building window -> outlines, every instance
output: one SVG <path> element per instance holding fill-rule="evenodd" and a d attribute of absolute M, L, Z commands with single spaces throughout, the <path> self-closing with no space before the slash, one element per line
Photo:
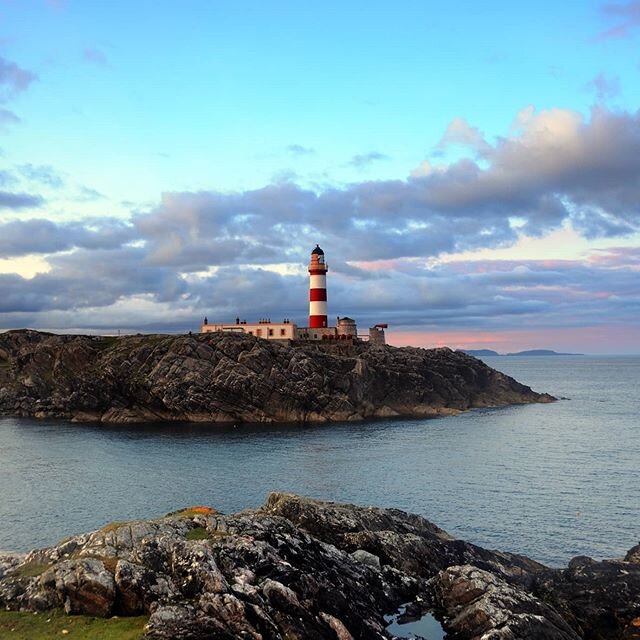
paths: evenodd
<path fill-rule="evenodd" d="M 256 332 L 256 336 L 261 337 L 262 335 L 262 329 L 257 329 Z"/>
<path fill-rule="evenodd" d="M 286 330 L 284 329 L 280 329 L 280 336 L 285 336 L 286 334 Z"/>
<path fill-rule="evenodd" d="M 273 336 L 274 334 L 274 330 L 270 328 L 268 330 L 268 334 L 269 336 Z"/>
<path fill-rule="evenodd" d="M 253 335 L 253 331 L 248 331 L 249 336 L 250 335 Z"/>

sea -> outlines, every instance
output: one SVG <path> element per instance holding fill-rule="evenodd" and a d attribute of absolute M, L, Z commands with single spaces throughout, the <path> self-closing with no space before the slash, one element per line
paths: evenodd
<path fill-rule="evenodd" d="M 292 492 L 328 500 L 398 508 L 420 514 L 455 536 L 489 548 L 521 553 L 552 566 L 565 566 L 571 557 L 584 554 L 598 559 L 619 557 L 640 540 L 640 357 L 541 356 L 483 358 L 487 363 L 535 389 L 562 398 L 556 403 L 473 410 L 453 417 L 416 420 L 403 419 L 307 426 L 184 424 L 158 424 L 115 426 L 29 419 L 0 419 L 0 550 L 19 551 L 49 545 L 69 535 L 98 528 L 107 522 L 156 517 L 188 505 L 209 505 L 227 513 L 262 504 L 271 491 Z"/>

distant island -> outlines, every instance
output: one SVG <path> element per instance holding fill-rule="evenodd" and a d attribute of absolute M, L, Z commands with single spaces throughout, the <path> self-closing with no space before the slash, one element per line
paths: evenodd
<path fill-rule="evenodd" d="M 582 356 L 585 354 L 579 353 L 570 353 L 558 352 L 547 349 L 534 349 L 517 352 L 513 352 L 502 354 L 490 349 L 480 349 L 476 350 L 466 349 L 460 349 L 463 353 L 477 357 L 500 356 Z"/>

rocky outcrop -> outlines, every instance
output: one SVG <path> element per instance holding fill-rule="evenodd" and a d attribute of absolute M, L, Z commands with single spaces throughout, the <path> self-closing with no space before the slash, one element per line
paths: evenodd
<path fill-rule="evenodd" d="M 424 518 L 393 509 L 359 507 L 312 500 L 287 494 L 273 493 L 262 508 L 226 516 L 199 506 L 152 521 L 117 523 L 22 556 L 0 558 L 0 605 L 12 609 L 44 611 L 54 608 L 96 616 L 148 614 L 147 638 L 166 639 L 343 640 L 391 638 L 385 617 L 402 609 L 404 619 L 432 610 L 450 636 L 459 640 L 626 640 L 637 638 L 640 619 L 640 564 L 625 560 L 598 562 L 578 557 L 564 570 L 550 569 L 522 556 L 487 550 L 453 538 Z"/>
<path fill-rule="evenodd" d="M 224 334 L 104 337 L 56 335 L 25 330 L 0 333 L 0 415 L 47 417 L 110 422 L 164 421 L 265 422 L 310 422 L 359 420 L 375 417 L 447 415 L 475 407 L 552 401 L 552 396 L 537 393 L 470 356 L 444 348 L 430 350 L 384 346 L 353 345 L 342 349 L 312 345 L 292 347 L 246 336 Z"/>
<path fill-rule="evenodd" d="M 452 566 L 441 572 L 429 583 L 432 601 L 438 610 L 446 612 L 448 631 L 462 638 L 473 640 L 489 639 L 494 640 L 532 640 L 544 638 L 548 640 L 579 640 L 579 636 L 555 610 L 531 594 L 496 575 L 471 565 Z"/>

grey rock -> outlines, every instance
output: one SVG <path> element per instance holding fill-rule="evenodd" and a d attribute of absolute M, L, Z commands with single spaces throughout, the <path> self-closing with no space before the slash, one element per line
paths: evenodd
<path fill-rule="evenodd" d="M 470 565 L 449 567 L 430 580 L 431 597 L 440 614 L 444 617 L 447 631 L 467 640 L 580 640 L 578 636 L 556 611 L 520 588 L 493 574 Z"/>
<path fill-rule="evenodd" d="M 275 492 L 261 508 L 224 516 L 214 511 L 180 511 L 155 520 L 113 524 L 22 556 L 0 556 L 0 605 L 15 610 L 42 611 L 63 607 L 67 612 L 98 616 L 149 614 L 146 637 L 161 639 L 245 638 L 255 640 L 361 640 L 390 638 L 384 616 L 397 612 L 401 604 L 416 617 L 431 607 L 455 640 L 576 640 L 635 640 L 640 610 L 640 565 L 632 561 L 596 561 L 583 557 L 574 559 L 566 570 L 551 569 L 522 556 L 492 551 L 455 539 L 422 517 L 396 510 L 324 502 Z M 208 537 L 190 541 L 189 532 L 196 527 L 204 529 Z"/>
<path fill-rule="evenodd" d="M 352 557 L 357 561 L 370 566 L 376 569 L 380 569 L 381 567 L 380 558 L 377 556 L 362 549 L 359 549 L 351 553 L 351 557 Z"/>
<path fill-rule="evenodd" d="M 168 421 L 278 422 L 321 422 L 395 416 L 427 417 L 452 414 L 474 407 L 552 401 L 553 397 L 536 392 L 470 356 L 444 348 L 427 350 L 414 348 L 371 347 L 364 343 L 340 349 L 317 345 L 291 347 L 248 336 L 213 334 L 173 336 L 126 336 L 122 337 L 64 336 L 19 329 L 0 334 L 0 350 L 7 355 L 0 370 L 0 415 L 16 415 L 116 422 Z"/>
<path fill-rule="evenodd" d="M 76 560 L 66 560 L 57 564 L 53 572 L 55 589 L 59 601 L 63 603 L 66 613 L 105 617 L 111 614 L 115 598 L 115 583 L 113 575 L 108 571 L 102 561 L 94 559 L 80 559 Z M 46 591 L 51 584 L 44 579 L 40 582 Z"/>

